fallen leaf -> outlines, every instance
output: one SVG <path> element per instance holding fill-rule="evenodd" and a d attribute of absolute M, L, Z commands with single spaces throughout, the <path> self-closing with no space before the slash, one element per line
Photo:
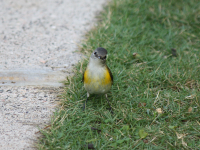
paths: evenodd
<path fill-rule="evenodd" d="M 128 125 L 124 125 L 122 128 L 122 130 L 128 131 L 129 130 L 129 126 Z"/>
<path fill-rule="evenodd" d="M 110 119 L 107 119 L 103 122 L 107 123 L 110 122 Z"/>
<path fill-rule="evenodd" d="M 144 143 L 148 143 L 148 140 L 146 139 L 143 140 Z"/>
<path fill-rule="evenodd" d="M 140 131 L 139 129 L 139 134 L 140 138 L 143 138 L 141 139 L 145 138 L 147 138 L 145 137 L 149 134 L 147 133 L 142 129 Z"/>
<path fill-rule="evenodd" d="M 178 139 L 182 139 L 185 135 L 186 134 L 180 134 L 176 132 L 176 134 Z"/>
<path fill-rule="evenodd" d="M 139 59 L 141 58 L 140 54 L 136 53 L 133 53 L 133 57 Z"/>
<path fill-rule="evenodd" d="M 180 134 L 176 132 L 177 138 L 182 140 L 182 144 L 185 148 L 187 145 L 187 143 L 183 141 L 183 138 L 188 134 Z"/>
<path fill-rule="evenodd" d="M 187 147 L 187 143 L 183 141 L 183 137 L 182 140 L 182 145 L 185 147 Z"/>
<path fill-rule="evenodd" d="M 197 95 L 189 95 L 191 96 L 186 96 L 185 99 L 195 99 L 193 98 Z"/>
<path fill-rule="evenodd" d="M 146 105 L 146 103 L 140 103 L 139 102 L 138 107 L 145 107 Z"/>
<path fill-rule="evenodd" d="M 137 53 L 133 53 L 133 56 L 136 57 Z"/>
<path fill-rule="evenodd" d="M 176 129 L 178 127 L 176 126 L 171 126 L 171 125 L 167 127 L 170 129 Z"/>
<path fill-rule="evenodd" d="M 189 107 L 188 110 L 189 113 L 191 113 L 193 109 L 192 107 Z"/>
<path fill-rule="evenodd" d="M 161 108 L 157 108 L 156 111 L 158 114 L 162 114 L 162 109 Z"/>

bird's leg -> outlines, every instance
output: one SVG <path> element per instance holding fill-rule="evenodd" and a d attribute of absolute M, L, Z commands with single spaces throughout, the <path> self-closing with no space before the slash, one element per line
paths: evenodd
<path fill-rule="evenodd" d="M 89 97 L 89 93 L 87 91 L 87 96 L 86 100 L 83 105 L 83 112 L 85 110 L 85 106 L 87 103 L 87 101 Z"/>
<path fill-rule="evenodd" d="M 113 114 L 112 108 L 107 97 L 107 94 L 105 94 L 106 98 L 110 108 L 110 112 Z"/>

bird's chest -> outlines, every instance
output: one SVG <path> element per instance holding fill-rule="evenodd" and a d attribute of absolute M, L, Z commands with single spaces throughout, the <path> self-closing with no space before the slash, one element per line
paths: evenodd
<path fill-rule="evenodd" d="M 102 94 L 107 93 L 110 89 L 112 84 L 111 77 L 109 73 L 109 72 L 106 67 L 97 69 L 90 68 L 87 68 L 84 74 L 84 86 L 87 91 L 91 94 Z"/>

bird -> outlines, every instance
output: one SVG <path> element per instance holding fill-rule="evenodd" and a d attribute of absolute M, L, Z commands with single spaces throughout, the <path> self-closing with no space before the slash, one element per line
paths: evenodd
<path fill-rule="evenodd" d="M 96 94 L 100 95 L 105 94 L 105 96 L 109 105 L 111 113 L 113 113 L 112 110 L 112 108 L 110 104 L 108 99 L 107 94 L 110 90 L 113 84 L 113 76 L 110 69 L 109 68 L 106 64 L 107 55 L 107 51 L 105 48 L 99 47 L 100 48 L 96 48 L 91 55 L 89 62 L 83 74 L 83 78 L 82 78 L 84 85 L 84 87 L 87 92 L 87 96 L 86 100 L 83 105 L 83 110 L 85 110 L 85 106 L 90 95 L 91 94 Z"/>

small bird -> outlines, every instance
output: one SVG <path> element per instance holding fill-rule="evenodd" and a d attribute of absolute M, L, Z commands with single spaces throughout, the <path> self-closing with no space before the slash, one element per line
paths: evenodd
<path fill-rule="evenodd" d="M 91 93 L 92 94 L 105 94 L 107 100 L 110 108 L 111 113 L 112 111 L 112 109 L 107 97 L 107 94 L 111 88 L 111 87 L 113 83 L 113 76 L 110 70 L 106 64 L 107 52 L 107 50 L 103 48 L 99 47 L 92 53 L 88 64 L 86 69 L 83 75 L 83 78 L 84 86 L 87 92 L 87 98 L 84 104 L 83 105 L 83 110 L 85 109 L 85 105 Z"/>

